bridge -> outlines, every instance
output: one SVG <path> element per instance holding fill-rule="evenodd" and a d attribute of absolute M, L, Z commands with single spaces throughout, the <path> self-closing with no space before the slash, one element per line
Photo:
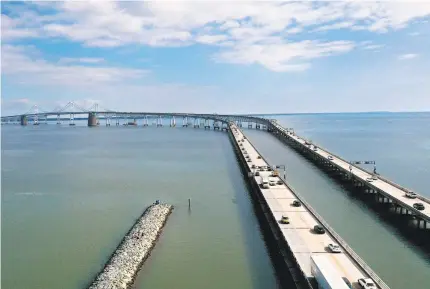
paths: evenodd
<path fill-rule="evenodd" d="M 320 146 L 312 143 L 313 142 L 297 135 L 293 129 L 288 129 L 283 127 L 274 120 L 271 120 L 267 130 L 282 141 L 292 147 L 305 156 L 328 173 L 343 182 L 349 183 L 364 194 L 373 194 L 375 202 L 386 204 L 387 209 L 396 214 L 404 215 L 407 217 L 413 216 L 415 224 L 417 228 L 425 229 L 429 228 L 430 218 L 430 199 L 416 193 L 415 196 L 410 196 L 411 190 L 401 186 L 389 180 L 378 174 L 375 170 L 372 172 L 358 166 L 358 162 L 348 161 Z M 416 203 L 422 203 L 421 207 L 417 206 Z"/>
<path fill-rule="evenodd" d="M 75 116 L 85 119 L 89 127 L 96 127 L 102 125 L 110 126 L 112 121 L 116 125 L 150 126 L 150 121 L 159 128 L 167 124 L 172 127 L 179 126 L 229 131 L 240 161 L 249 178 L 249 182 L 258 204 L 264 204 L 263 213 L 278 247 L 278 251 L 297 288 L 316 288 L 310 265 L 310 255 L 328 255 L 338 269 L 351 284 L 352 288 L 360 288 L 357 282 L 358 278 L 371 278 L 379 288 L 389 288 L 370 268 L 299 194 L 283 178 L 277 177 L 282 183 L 268 189 L 262 189 L 261 176 L 271 178 L 271 172 L 267 170 L 270 165 L 244 135 L 241 128 L 246 127 L 266 130 L 283 142 L 311 160 L 328 174 L 350 185 L 363 194 L 373 195 L 375 201 L 386 205 L 387 210 L 412 222 L 417 230 L 428 230 L 430 219 L 430 200 L 418 194 L 413 198 L 407 196 L 411 191 L 385 178 L 374 171 L 372 172 L 358 166 L 358 162 L 349 161 L 299 136 L 290 128 L 284 128 L 276 120 L 248 115 L 239 115 L 161 112 L 130 112 L 102 109 L 96 104 L 88 108 L 84 108 L 70 101 L 66 106 L 46 112 L 35 106 L 24 114 L 1 117 L 2 124 L 36 125 L 52 122 L 74 125 Z M 338 243 L 342 249 L 342 254 L 331 254 L 326 247 L 327 243 Z M 323 237 L 312 233 L 312 228 L 317 224 L 323 226 L 327 233 Z M 279 224 L 279 218 L 284 214 L 289 214 L 292 226 Z M 290 205 L 296 199 L 303 205 L 297 208 Z M 421 203 L 423 208 L 418 207 L 415 203 Z"/>
<path fill-rule="evenodd" d="M 138 125 L 138 120 L 142 120 L 142 126 L 148 126 L 152 123 L 159 127 L 164 126 L 167 122 L 169 126 L 174 127 L 178 125 L 185 127 L 192 126 L 196 128 L 202 127 L 206 129 L 227 130 L 229 121 L 235 121 L 240 128 L 243 122 L 248 122 L 248 127 L 252 128 L 254 122 L 257 129 L 267 129 L 268 123 L 266 119 L 262 119 L 249 116 L 188 113 L 162 112 L 135 112 L 115 111 L 107 109 L 103 109 L 99 110 L 99 104 L 94 104 L 87 108 L 82 107 L 74 102 L 69 102 L 63 107 L 56 108 L 50 111 L 46 111 L 35 105 L 26 113 L 18 115 L 5 116 L 1 117 L 1 124 L 19 124 L 26 127 L 29 124 L 36 125 L 45 124 L 56 121 L 59 125 L 65 122 L 71 126 L 75 126 L 75 120 L 87 120 L 88 127 L 95 127 L 101 125 L 100 120 L 104 120 L 105 126 L 111 126 L 114 122 L 116 126 L 123 125 Z"/>

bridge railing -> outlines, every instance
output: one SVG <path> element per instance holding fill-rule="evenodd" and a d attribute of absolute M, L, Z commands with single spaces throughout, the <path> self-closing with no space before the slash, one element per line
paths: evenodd
<path fill-rule="evenodd" d="M 345 162 L 351 164 L 351 166 L 355 168 L 365 172 L 371 175 L 373 175 L 374 174 L 370 171 L 364 168 L 358 166 L 347 161 L 338 155 L 335 154 L 331 152 L 325 148 L 319 145 L 317 145 L 318 148 L 326 152 L 340 160 Z M 405 192 L 406 193 L 412 191 L 402 186 L 378 174 L 378 179 L 379 179 Z M 417 193 L 417 198 L 428 203 L 430 203 L 430 199 L 418 194 Z M 299 137 L 305 141 L 311 141 L 307 138 Z M 278 126 L 283 128 L 278 122 L 277 124 Z M 291 139 L 291 136 L 287 136 L 290 137 Z"/>
<path fill-rule="evenodd" d="M 286 186 L 300 201 L 308 210 L 326 229 L 333 237 L 343 248 L 350 256 L 355 263 L 368 275 L 369 275 L 376 284 L 382 289 L 390 289 L 388 285 L 370 268 L 363 259 L 359 257 L 359 256 L 335 231 L 313 208 L 304 198 L 304 197 L 297 193 L 293 187 L 287 183 L 284 179 L 280 178 Z M 254 149 L 261 157 L 265 161 L 268 166 L 270 163 L 255 147 L 250 141 L 249 143 Z"/>

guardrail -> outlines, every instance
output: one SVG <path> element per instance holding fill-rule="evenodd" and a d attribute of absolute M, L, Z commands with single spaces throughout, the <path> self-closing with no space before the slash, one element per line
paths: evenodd
<path fill-rule="evenodd" d="M 347 161 L 338 155 L 332 153 L 325 148 L 319 145 L 317 145 L 318 148 L 335 157 L 340 160 L 349 164 L 355 168 L 367 173 L 371 175 L 373 175 L 373 173 L 366 169 L 358 166 Z M 379 179 L 405 192 L 409 192 L 412 191 L 398 184 L 393 182 L 378 174 L 378 179 Z M 428 203 L 430 203 L 430 199 L 427 198 L 421 195 L 417 194 L 417 198 L 422 200 Z M 296 135 L 296 136 L 305 141 L 310 141 L 310 140 Z M 284 129 L 281 125 L 278 124 L 276 125 Z M 290 136 L 286 136 L 290 138 L 292 137 Z"/>
<path fill-rule="evenodd" d="M 320 222 L 333 237 L 344 249 L 350 256 L 354 262 L 359 265 L 364 272 L 371 277 L 376 284 L 382 289 L 391 289 L 359 256 L 334 230 L 310 205 L 310 204 L 306 202 L 304 198 L 297 193 L 284 179 L 280 178 L 286 186 L 300 201 L 316 219 Z M 267 165 L 271 165 L 265 158 L 255 147 L 248 139 L 249 143 L 254 149 L 261 157 L 265 161 Z M 239 130 L 243 133 L 240 128 L 236 128 Z M 299 266 L 300 269 L 304 275 L 304 273 Z"/>

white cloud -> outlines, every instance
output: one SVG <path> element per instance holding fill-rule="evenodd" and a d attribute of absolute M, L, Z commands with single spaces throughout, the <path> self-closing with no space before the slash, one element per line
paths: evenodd
<path fill-rule="evenodd" d="M 32 9 L 31 5 L 18 11 L 11 16 L 2 16 L 6 24 L 2 26 L 2 33 L 8 41 L 26 37 L 55 37 L 64 38 L 92 47 L 116 47 L 134 44 L 153 46 L 179 46 L 192 45 L 196 43 L 219 46 L 220 52 L 213 58 L 236 63 L 258 63 L 276 71 L 303 70 L 309 63 L 297 63 L 296 59 L 309 52 L 321 50 L 321 41 L 311 41 L 304 52 L 297 52 L 297 43 L 299 47 L 301 42 L 293 42 L 291 36 L 310 31 L 326 31 L 338 29 L 359 30 L 381 33 L 404 28 L 412 21 L 430 16 L 430 3 L 421 2 L 413 3 L 355 1 L 333 2 L 329 1 L 314 3 L 310 2 L 272 1 L 251 2 L 239 1 L 232 2 L 194 1 L 117 2 L 99 1 L 82 2 L 76 1 L 44 3 L 39 10 Z M 42 14 L 43 9 L 51 9 L 51 13 Z M 234 59 L 233 55 L 238 56 L 241 60 Z M 247 55 L 240 55 L 241 51 Z"/>
<path fill-rule="evenodd" d="M 61 61 L 57 63 L 49 62 L 38 55 L 38 51 L 31 47 L 7 45 L 2 45 L 1 50 L 2 70 L 1 68 L 2 75 L 8 75 L 15 78 L 18 82 L 25 83 L 57 85 L 68 85 L 73 86 L 88 85 L 90 86 L 131 80 L 141 78 L 147 71 L 141 70 L 107 66 L 101 67 L 94 67 L 72 64 L 77 61 Z M 77 62 L 84 63 L 99 61 L 99 59 L 81 58 Z M 66 63 L 72 63 L 70 66 Z"/>
<path fill-rule="evenodd" d="M 398 56 L 398 59 L 403 60 L 407 60 L 416 58 L 420 55 L 416 54 L 410 53 L 408 54 L 403 54 Z"/>
<path fill-rule="evenodd" d="M 311 66 L 308 62 L 310 59 L 348 52 L 354 48 L 354 43 L 346 41 L 321 42 L 313 41 L 303 41 L 292 43 L 280 43 L 276 44 L 236 46 L 232 50 L 224 51 L 217 55 L 216 59 L 219 61 L 244 64 L 250 64 L 257 63 L 276 71 L 302 71 L 307 69 Z"/>
<path fill-rule="evenodd" d="M 377 50 L 381 48 L 385 47 L 385 45 L 377 44 L 370 44 L 368 45 L 364 45 L 362 48 L 366 50 Z"/>
<path fill-rule="evenodd" d="M 82 63 L 93 64 L 105 62 L 103 58 L 60 58 L 59 63 Z"/>

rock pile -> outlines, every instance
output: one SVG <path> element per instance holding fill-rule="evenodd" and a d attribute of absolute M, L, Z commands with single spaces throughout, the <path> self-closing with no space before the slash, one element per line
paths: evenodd
<path fill-rule="evenodd" d="M 90 289 L 125 289 L 131 286 L 138 271 L 143 262 L 149 254 L 155 243 L 167 219 L 173 208 L 173 206 L 165 204 L 154 204 L 147 208 L 147 209 L 124 238 L 111 258 L 105 266 L 104 270 L 99 274 L 89 288 Z"/>

